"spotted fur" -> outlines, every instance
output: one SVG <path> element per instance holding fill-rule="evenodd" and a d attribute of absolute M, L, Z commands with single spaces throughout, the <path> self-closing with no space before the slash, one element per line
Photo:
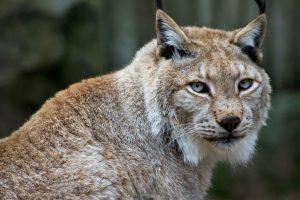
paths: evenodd
<path fill-rule="evenodd" d="M 254 152 L 258 131 L 265 122 L 270 104 L 270 88 L 268 76 L 260 65 L 262 57 L 261 48 L 265 32 L 266 18 L 264 12 L 244 28 L 228 32 L 202 27 L 181 27 L 160 8 L 157 12 L 157 38 L 147 44 L 138 52 L 130 65 L 115 73 L 82 81 L 59 93 L 51 99 L 18 130 L 13 133 L 10 137 L 0 140 L 0 199 L 203 199 L 209 186 L 212 169 L 218 161 L 228 161 L 233 164 L 245 163 L 250 159 Z M 222 140 L 228 134 L 220 125 L 220 121 L 229 116 L 238 116 L 242 121 L 232 134 L 239 138 L 232 141 Z M 246 78 L 251 78 L 256 82 L 252 89 L 240 93 L 237 89 L 238 82 Z M 209 86 L 209 94 L 196 93 L 189 84 L 201 81 Z M 252 48 L 251 57 L 244 48 Z"/>

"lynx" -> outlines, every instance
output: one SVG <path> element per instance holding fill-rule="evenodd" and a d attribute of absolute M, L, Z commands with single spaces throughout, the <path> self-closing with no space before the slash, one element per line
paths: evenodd
<path fill-rule="evenodd" d="M 204 199 L 210 185 L 212 170 L 219 161 L 227 161 L 233 165 L 247 163 L 253 154 L 259 130 L 265 123 L 270 105 L 270 91 L 269 78 L 262 67 L 262 45 L 266 30 L 265 0 L 255 0 L 261 10 L 259 16 L 245 27 L 229 32 L 202 27 L 181 27 L 163 11 L 162 1 L 157 0 L 156 26 L 157 38 L 147 44 L 138 52 L 130 65 L 115 73 L 82 81 L 57 94 L 54 98 L 48 100 L 36 114 L 18 130 L 13 133 L 10 137 L 0 140 L 0 199 Z"/>

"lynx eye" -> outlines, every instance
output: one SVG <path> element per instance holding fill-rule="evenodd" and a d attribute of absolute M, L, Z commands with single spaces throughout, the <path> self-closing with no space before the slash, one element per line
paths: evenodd
<path fill-rule="evenodd" d="M 205 93 L 209 93 L 209 89 L 207 85 L 205 83 L 199 82 L 194 82 L 196 83 L 192 83 L 190 86 L 193 91 L 197 93 L 203 93 L 201 94 Z"/>
<path fill-rule="evenodd" d="M 245 79 L 241 81 L 238 86 L 239 91 L 244 91 L 250 89 L 253 85 L 253 80 L 249 79 Z"/>

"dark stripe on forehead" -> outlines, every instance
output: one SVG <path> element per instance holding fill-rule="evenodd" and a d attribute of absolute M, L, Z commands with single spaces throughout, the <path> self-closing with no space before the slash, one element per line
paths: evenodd
<path fill-rule="evenodd" d="M 235 62 L 234 65 L 238 72 L 237 76 L 240 77 L 241 77 L 242 72 L 241 69 L 241 68 L 238 63 Z"/>

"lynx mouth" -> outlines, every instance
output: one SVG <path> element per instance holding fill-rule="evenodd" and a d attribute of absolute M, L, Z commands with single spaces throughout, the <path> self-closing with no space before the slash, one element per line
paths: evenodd
<path fill-rule="evenodd" d="M 242 139 L 246 136 L 244 135 L 233 135 L 231 134 L 226 136 L 220 137 L 205 137 L 204 139 L 210 142 L 219 143 L 224 143 L 226 144 L 231 143 Z"/>

